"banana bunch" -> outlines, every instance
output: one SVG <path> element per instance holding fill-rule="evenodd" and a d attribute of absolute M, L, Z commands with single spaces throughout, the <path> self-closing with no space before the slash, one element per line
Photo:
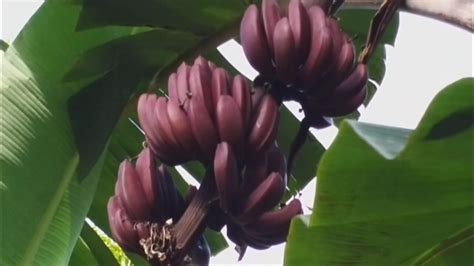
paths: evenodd
<path fill-rule="evenodd" d="M 287 180 L 286 169 L 286 161 L 282 152 L 275 146 L 271 147 L 257 159 L 247 164 L 244 171 L 240 170 L 235 153 L 232 146 L 226 142 L 221 142 L 217 147 L 213 164 L 220 209 L 211 220 L 210 225 L 212 229 L 220 231 L 223 226 L 227 224 L 227 235 L 239 248 L 243 253 L 248 246 L 258 249 L 265 249 L 285 241 L 287 236 L 291 219 L 296 215 L 302 213 L 301 204 L 296 198 L 289 204 L 277 210 L 272 210 L 281 200 L 284 194 Z"/>
<path fill-rule="evenodd" d="M 107 205 L 109 223 L 113 239 L 125 250 L 139 254 L 151 260 L 161 260 L 170 251 L 158 249 L 159 246 L 170 247 L 166 242 L 172 241 L 169 232 L 168 224 L 170 220 L 174 222 L 182 215 L 186 206 L 186 202 L 176 189 L 169 173 L 163 165 L 157 167 L 153 154 L 149 148 L 146 148 L 139 154 L 134 166 L 129 160 L 125 160 L 120 164 L 117 181 L 115 187 L 115 195 L 110 198 Z M 205 258 L 209 259 L 209 249 L 203 237 L 190 252 L 201 259 Z"/>
<path fill-rule="evenodd" d="M 251 65 L 261 74 L 254 82 L 269 84 L 277 98 L 283 100 L 295 100 L 301 103 L 306 116 L 311 125 L 318 128 L 330 125 L 324 122 L 323 117 L 343 116 L 355 111 L 359 105 L 363 103 L 366 96 L 365 86 L 368 78 L 366 65 L 355 62 L 355 50 L 351 39 L 340 29 L 336 20 L 328 16 L 322 8 L 317 5 L 306 6 L 299 0 L 290 0 L 287 10 L 281 10 L 276 0 L 263 0 L 261 10 L 254 4 L 248 7 L 241 22 L 240 33 L 241 43 L 246 56 Z"/>
<path fill-rule="evenodd" d="M 179 66 L 176 72 L 170 75 L 168 81 L 168 87 L 169 97 L 158 97 L 153 94 L 144 94 L 139 98 L 138 107 L 138 116 L 140 124 L 143 128 L 148 145 L 160 160 L 169 165 L 177 165 L 193 160 L 197 160 L 206 163 L 212 162 L 217 144 L 224 141 L 233 146 L 240 163 L 257 156 L 273 144 L 277 135 L 279 117 L 278 110 L 278 105 L 271 96 L 261 91 L 252 91 L 244 78 L 240 75 L 231 78 L 227 72 L 199 56 L 191 67 L 184 63 Z"/>

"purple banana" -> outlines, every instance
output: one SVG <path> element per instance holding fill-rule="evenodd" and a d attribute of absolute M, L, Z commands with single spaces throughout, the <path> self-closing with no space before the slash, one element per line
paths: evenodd
<path fill-rule="evenodd" d="M 224 212 L 228 212 L 234 209 L 235 205 L 238 201 L 238 195 L 239 173 L 237 163 L 232 149 L 230 145 L 224 141 L 217 145 L 214 162 L 214 172 L 217 190 L 218 192 L 220 207 Z"/>
<path fill-rule="evenodd" d="M 250 64 L 262 75 L 271 75 L 274 71 L 272 64 L 271 56 L 267 42 L 261 15 L 256 5 L 252 4 L 246 10 L 242 19 L 240 27 L 240 37 L 242 46 L 245 54 Z"/>

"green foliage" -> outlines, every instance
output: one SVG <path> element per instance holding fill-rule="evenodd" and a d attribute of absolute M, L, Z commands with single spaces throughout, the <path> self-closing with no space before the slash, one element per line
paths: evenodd
<path fill-rule="evenodd" d="M 99 265 L 122 265 L 120 258 L 124 256 L 118 252 L 122 250 L 117 250 L 113 254 L 106 242 L 113 242 L 102 233 L 94 228 L 86 222 L 83 227 L 81 233 L 80 240 L 76 244 L 76 246 L 71 257 L 70 265 L 93 265 L 91 263 Z M 87 263 L 82 261 L 85 256 L 91 262 Z M 117 252 L 118 253 L 123 256 L 116 256 Z"/>
<path fill-rule="evenodd" d="M 350 121 L 343 124 L 335 142 L 323 157 L 318 171 L 317 188 L 313 215 L 294 219 L 286 250 L 285 265 L 339 265 L 344 264 L 359 265 L 410 265 L 415 264 L 436 265 L 453 262 L 460 263 L 450 265 L 473 265 L 472 240 L 474 236 L 473 210 L 474 178 L 472 163 L 474 139 L 474 99 L 473 79 L 464 79 L 451 85 L 436 96 L 416 130 L 412 132 L 405 129 L 385 127 Z"/>
<path fill-rule="evenodd" d="M 2 61 L 1 69 L 2 79 L 0 90 L 2 101 L 0 106 L 2 135 L 2 139 L 0 143 L 1 157 L 0 163 L 2 188 L 0 192 L 2 203 L 2 215 L 0 227 L 8 229 L 2 231 L 0 262 L 7 265 L 26 265 L 30 264 L 51 265 L 67 265 L 93 197 L 103 162 L 101 154 L 94 163 L 92 170 L 80 183 L 77 177 L 77 169 L 79 160 L 67 114 L 66 102 L 69 96 L 75 93 L 82 83 L 61 84 L 60 80 L 79 53 L 108 40 L 129 33 L 128 29 L 108 28 L 107 33 L 103 30 L 95 30 L 84 33 L 75 33 L 73 29 L 80 7 L 44 4 L 5 53 L 1 53 Z"/>

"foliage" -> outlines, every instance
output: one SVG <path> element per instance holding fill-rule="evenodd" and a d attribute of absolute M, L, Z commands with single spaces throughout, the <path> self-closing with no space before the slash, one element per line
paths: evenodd
<path fill-rule="evenodd" d="M 344 123 L 335 142 L 323 157 L 318 173 L 314 214 L 294 220 L 286 250 L 285 265 L 330 265 L 351 264 L 374 265 L 388 264 L 393 265 L 432 265 L 453 259 L 452 253 L 456 254 L 457 265 L 473 265 L 473 252 L 467 252 L 474 236 L 474 226 L 472 215 L 474 210 L 473 189 L 474 176 L 472 165 L 474 137 L 474 102 L 473 79 L 464 79 L 453 84 L 444 90 L 434 99 L 416 130 L 393 128 L 350 121 Z"/>

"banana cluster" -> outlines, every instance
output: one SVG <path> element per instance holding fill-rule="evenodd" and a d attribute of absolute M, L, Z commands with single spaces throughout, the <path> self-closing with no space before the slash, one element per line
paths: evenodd
<path fill-rule="evenodd" d="M 213 161 L 217 144 L 224 141 L 232 145 L 235 150 L 240 163 L 257 156 L 275 142 L 279 119 L 278 104 L 271 96 L 260 91 L 252 91 L 246 80 L 240 75 L 231 78 L 227 72 L 202 58 L 198 57 L 192 66 L 181 64 L 176 72 L 169 76 L 168 83 L 169 98 L 157 96 L 153 94 L 144 94 L 139 98 L 138 107 L 138 117 L 145 134 L 149 146 L 161 161 L 169 165 L 181 164 L 193 160 L 198 160 L 205 164 Z"/>
<path fill-rule="evenodd" d="M 366 96 L 366 91 L 365 87 L 368 77 L 366 65 L 355 62 L 355 50 L 351 39 L 340 29 L 336 20 L 328 16 L 322 8 L 316 5 L 306 7 L 298 0 L 290 0 L 287 10 L 281 10 L 276 0 L 263 0 L 261 10 L 254 4 L 249 6 L 245 13 L 241 22 L 240 38 L 243 49 L 249 62 L 261 74 L 258 78 L 259 82 L 270 84 L 278 98 L 285 100 L 295 100 L 301 103 L 306 116 L 314 127 L 323 127 L 330 124 L 320 122 L 322 117 L 332 117 L 346 115 L 356 110 L 363 102 Z"/>
<path fill-rule="evenodd" d="M 215 180 L 218 193 L 220 210 L 216 212 L 210 224 L 211 229 L 220 231 L 221 227 L 227 224 L 227 235 L 243 252 L 247 246 L 259 249 L 265 249 L 285 241 L 291 220 L 296 214 L 302 214 L 301 203 L 296 199 L 281 209 L 274 210 L 275 206 L 281 201 L 285 191 L 287 180 L 285 155 L 275 146 L 271 147 L 257 159 L 246 165 L 244 172 L 239 167 L 234 150 L 227 142 L 221 142 L 217 147 L 213 164 Z"/>
<path fill-rule="evenodd" d="M 117 181 L 115 187 L 115 195 L 109 199 L 107 209 L 110 227 L 113 239 L 125 250 L 139 254 L 151 260 L 161 261 L 170 251 L 157 248 L 161 246 L 168 248 L 173 245 L 166 243 L 171 241 L 167 226 L 169 221 L 177 221 L 184 211 L 186 203 L 177 190 L 169 173 L 163 165 L 157 167 L 154 156 L 149 148 L 145 148 L 138 156 L 135 165 L 129 160 L 125 160 L 120 164 Z M 207 254 L 207 261 L 210 254 L 205 240 L 201 239 L 191 251 L 199 255 L 201 259 Z"/>
<path fill-rule="evenodd" d="M 254 88 L 240 75 L 232 77 L 223 69 L 199 56 L 192 65 L 182 64 L 168 78 L 168 97 L 160 97 L 154 94 L 144 94 L 140 96 L 137 107 L 139 122 L 145 134 L 147 145 L 134 163 L 126 159 L 120 166 L 114 195 L 108 202 L 108 212 L 112 236 L 126 250 L 138 253 L 152 261 L 164 261 L 174 251 L 165 249 L 173 246 L 171 225 L 180 218 L 196 190 L 190 189 L 185 201 L 175 188 L 172 180 L 164 165 L 157 167 L 155 159 L 172 166 L 194 160 L 200 161 L 213 174 L 204 178 L 212 178 L 216 186 L 218 201 L 214 202 L 208 226 L 219 231 L 227 224 L 229 238 L 243 250 L 248 246 L 261 249 L 285 241 L 291 219 L 301 212 L 301 203 L 297 200 L 282 208 L 274 208 L 283 198 L 287 182 L 285 157 L 275 144 L 279 121 L 279 105 L 273 96 L 266 89 Z M 199 250 L 199 243 L 190 251 L 206 255 L 206 251 Z"/>

